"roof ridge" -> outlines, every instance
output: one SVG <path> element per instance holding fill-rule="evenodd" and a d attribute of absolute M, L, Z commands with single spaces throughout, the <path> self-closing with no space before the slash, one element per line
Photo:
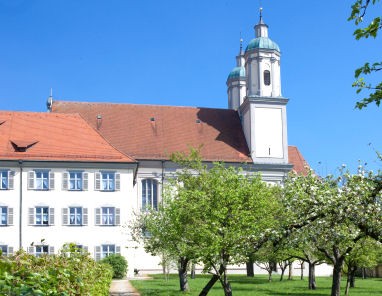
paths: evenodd
<path fill-rule="evenodd" d="M 223 110 L 231 112 L 233 112 L 231 111 L 238 112 L 232 109 L 211 107 L 189 106 L 177 106 L 169 105 L 149 104 L 129 103 L 106 102 L 92 102 L 86 101 L 88 102 L 82 101 L 70 101 L 57 100 L 53 101 L 53 107 L 55 103 L 60 103 L 67 104 L 65 103 L 72 104 L 78 104 L 85 105 L 83 104 L 92 105 L 121 105 L 138 106 L 142 106 L 153 107 L 158 108 L 156 107 L 163 108 L 175 108 L 194 109 L 202 109 Z M 55 113 L 57 112 L 52 112 Z"/>

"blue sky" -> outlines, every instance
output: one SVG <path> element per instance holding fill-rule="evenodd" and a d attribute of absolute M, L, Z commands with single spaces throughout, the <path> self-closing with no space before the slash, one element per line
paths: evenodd
<path fill-rule="evenodd" d="M 382 123 L 381 108 L 371 106 L 361 111 L 354 109 L 357 96 L 352 86 L 354 69 L 368 61 L 380 60 L 381 39 L 356 41 L 352 35 L 355 26 L 347 20 L 352 0 L 339 1 L 323 0 L 318 1 L 252 0 L 183 0 L 141 1 L 119 0 L 0 0 L 0 110 L 46 111 L 45 103 L 52 87 L 54 99 L 63 100 L 114 102 L 227 108 L 226 81 L 227 75 L 235 65 L 235 57 L 239 49 L 240 31 L 246 45 L 254 36 L 253 26 L 258 22 L 260 1 L 263 8 L 264 21 L 269 25 L 269 37 L 278 43 L 282 52 L 281 68 L 283 96 L 289 98 L 288 109 L 288 136 L 290 145 L 296 145 L 313 168 L 321 174 L 336 173 L 337 167 L 344 163 L 353 168 L 358 165 L 358 159 L 374 170 L 382 169 L 382 162 L 378 161 L 374 149 L 382 151 L 382 139 L 380 129 Z"/>

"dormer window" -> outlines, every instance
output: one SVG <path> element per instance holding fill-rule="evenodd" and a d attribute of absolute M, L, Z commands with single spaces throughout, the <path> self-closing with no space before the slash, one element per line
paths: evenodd
<path fill-rule="evenodd" d="M 26 152 L 27 150 L 28 149 L 37 143 L 39 141 L 29 140 L 11 140 L 11 143 L 16 153 L 17 152 Z"/>
<path fill-rule="evenodd" d="M 264 84 L 268 86 L 271 84 L 270 77 L 270 72 L 269 70 L 265 70 L 264 73 Z"/>

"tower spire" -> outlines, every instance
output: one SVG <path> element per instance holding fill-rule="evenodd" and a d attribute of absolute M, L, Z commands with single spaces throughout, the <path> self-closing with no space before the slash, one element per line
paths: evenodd
<path fill-rule="evenodd" d="M 49 112 L 52 110 L 53 98 L 53 92 L 51 87 L 50 90 L 50 95 L 47 100 L 47 108 Z"/>

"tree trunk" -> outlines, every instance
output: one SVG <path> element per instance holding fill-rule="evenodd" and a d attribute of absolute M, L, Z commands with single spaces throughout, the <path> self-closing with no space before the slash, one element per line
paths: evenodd
<path fill-rule="evenodd" d="M 343 265 L 344 259 L 343 257 L 339 258 L 335 261 L 335 262 L 333 270 L 332 283 L 331 296 L 340 296 L 340 289 L 341 277 L 341 273 Z"/>
<path fill-rule="evenodd" d="M 268 272 L 268 281 L 271 282 L 272 280 L 272 269 L 269 269 Z"/>
<path fill-rule="evenodd" d="M 351 269 L 349 266 L 347 276 L 347 280 L 345 290 L 345 296 L 348 296 L 349 295 L 349 291 L 351 278 L 351 273 L 350 269 Z"/>
<path fill-rule="evenodd" d="M 180 291 L 186 292 L 184 291 L 189 291 L 189 288 L 187 274 L 187 268 L 189 260 L 187 258 L 181 257 L 179 260 L 178 272 L 179 276 Z"/>
<path fill-rule="evenodd" d="M 224 293 L 225 296 L 232 296 L 232 291 L 230 283 L 227 280 L 226 283 L 223 285 Z"/>
<path fill-rule="evenodd" d="M 210 280 L 204 287 L 200 293 L 199 296 L 206 296 L 209 292 L 210 290 L 214 285 L 220 278 L 220 276 L 224 271 L 225 273 L 225 266 L 222 264 L 221 264 L 219 269 L 218 274 L 214 274 Z"/>
<path fill-rule="evenodd" d="M 300 275 L 300 279 L 303 280 L 304 274 L 304 262 L 303 260 L 300 264 L 301 271 Z"/>
<path fill-rule="evenodd" d="M 354 288 L 355 286 L 355 273 L 357 269 L 355 266 L 354 268 L 352 268 L 350 275 L 350 288 Z"/>
<path fill-rule="evenodd" d="M 254 264 L 253 260 L 249 259 L 248 263 L 247 261 L 246 263 L 246 267 L 247 277 L 254 277 Z"/>
<path fill-rule="evenodd" d="M 224 269 L 223 274 L 224 275 L 220 277 L 220 281 L 222 285 L 224 291 L 224 295 L 227 296 L 232 296 L 232 289 L 230 284 L 227 278 L 226 269 Z"/>
<path fill-rule="evenodd" d="M 199 296 L 206 296 L 209 292 L 210 290 L 219 279 L 219 276 L 215 274 L 214 274 L 210 280 L 204 287 L 202 291 L 200 292 Z"/>
<path fill-rule="evenodd" d="M 192 263 L 191 272 L 191 279 L 195 279 L 195 265 L 196 264 Z"/>
<path fill-rule="evenodd" d="M 308 283 L 308 287 L 310 290 L 314 290 L 316 289 L 315 272 L 315 263 L 309 262 L 308 263 L 308 267 L 309 271 L 308 276 L 309 278 Z"/>
<path fill-rule="evenodd" d="M 290 262 L 288 268 L 288 280 L 292 280 L 293 273 L 293 269 L 292 266 L 293 262 Z"/>

